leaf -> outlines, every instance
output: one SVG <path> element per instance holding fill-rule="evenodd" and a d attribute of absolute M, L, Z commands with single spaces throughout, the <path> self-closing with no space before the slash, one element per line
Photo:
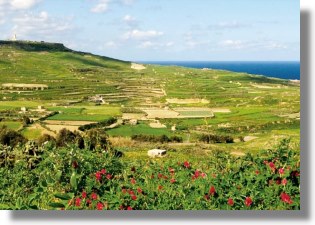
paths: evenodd
<path fill-rule="evenodd" d="M 49 206 L 53 208 L 64 208 L 65 207 L 64 204 L 55 202 L 51 203 L 49 203 Z"/>
<path fill-rule="evenodd" d="M 71 195 L 61 193 L 57 193 L 53 195 L 55 196 L 55 197 L 62 200 L 69 200 L 73 198 L 70 196 Z"/>
<path fill-rule="evenodd" d="M 74 171 L 71 176 L 70 181 L 71 186 L 75 191 L 77 188 L 77 183 L 76 174 Z"/>

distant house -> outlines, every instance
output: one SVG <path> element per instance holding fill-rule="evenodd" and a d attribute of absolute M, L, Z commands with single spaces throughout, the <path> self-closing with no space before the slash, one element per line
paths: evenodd
<path fill-rule="evenodd" d="M 89 101 L 96 103 L 105 103 L 105 102 L 102 96 L 98 95 L 94 95 L 96 96 L 89 97 Z"/>

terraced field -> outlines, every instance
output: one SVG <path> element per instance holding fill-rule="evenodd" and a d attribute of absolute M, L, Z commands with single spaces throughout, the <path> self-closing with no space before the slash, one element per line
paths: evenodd
<path fill-rule="evenodd" d="M 78 52 L 68 49 L 62 45 L 45 43 L 25 42 L 12 42 L 0 41 L 0 112 L 1 124 L 17 130 L 21 129 L 23 134 L 30 139 L 35 139 L 46 131 L 54 134 L 63 127 L 73 130 L 77 130 L 80 122 L 87 123 L 95 123 L 114 117 L 123 121 L 105 132 L 112 136 L 126 138 L 136 134 L 169 135 L 177 135 L 182 137 L 186 145 L 199 143 L 199 136 L 203 134 L 230 135 L 237 141 L 239 137 L 253 136 L 258 137 L 247 142 L 237 142 L 230 144 L 210 144 L 205 147 L 204 151 L 212 150 L 217 148 L 239 152 L 257 151 L 275 143 L 280 137 L 292 138 L 292 144 L 299 148 L 300 104 L 300 87 L 299 83 L 286 80 L 219 70 L 204 70 L 170 66 L 144 65 L 135 65 L 131 63 L 86 53 Z M 34 119 L 35 123 L 41 123 L 42 129 L 32 130 L 31 124 L 23 128 L 21 122 L 24 115 Z M 138 146 L 127 150 L 136 152 L 143 144 L 138 142 Z M 124 112 L 129 108 L 133 109 L 129 112 Z M 161 126 L 149 126 L 153 123 Z M 51 120 L 58 124 L 50 124 Z M 152 143 L 153 148 L 157 143 Z"/>

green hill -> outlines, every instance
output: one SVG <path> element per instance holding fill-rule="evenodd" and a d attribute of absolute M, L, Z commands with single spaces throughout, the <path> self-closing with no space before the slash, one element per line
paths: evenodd
<path fill-rule="evenodd" d="M 127 124 L 119 126 L 107 131 L 110 135 L 126 137 L 136 134 L 160 134 L 170 135 L 172 126 L 176 127 L 173 133 L 182 137 L 185 142 L 198 142 L 201 134 L 210 133 L 220 135 L 232 135 L 236 141 L 239 136 L 248 136 L 249 142 L 230 145 L 229 149 L 237 151 L 252 149 L 273 143 L 284 136 L 293 138 L 299 146 L 300 88 L 299 83 L 286 80 L 220 70 L 209 70 L 193 69 L 173 66 L 139 65 L 110 58 L 72 50 L 67 48 L 62 44 L 41 42 L 19 41 L 0 41 L 0 118 L 4 119 L 6 124 L 10 124 L 23 115 L 19 111 L 22 106 L 32 110 L 27 112 L 30 117 L 40 119 L 45 113 L 34 111 L 40 105 L 46 108 L 47 112 L 59 112 L 59 114 L 47 118 L 47 125 L 54 128 L 50 121 L 75 121 L 64 125 L 74 127 L 85 121 L 95 122 L 105 120 L 112 116 L 123 120 L 134 119 L 139 120 L 140 124 L 134 126 Z M 23 133 L 33 138 L 31 128 L 27 128 Z M 51 128 L 50 132 L 57 132 Z"/>

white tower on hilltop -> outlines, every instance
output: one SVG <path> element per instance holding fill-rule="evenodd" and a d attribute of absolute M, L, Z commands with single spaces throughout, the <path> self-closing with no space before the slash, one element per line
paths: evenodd
<path fill-rule="evenodd" d="M 12 38 L 12 41 L 17 41 L 17 37 L 15 33 Z"/>

